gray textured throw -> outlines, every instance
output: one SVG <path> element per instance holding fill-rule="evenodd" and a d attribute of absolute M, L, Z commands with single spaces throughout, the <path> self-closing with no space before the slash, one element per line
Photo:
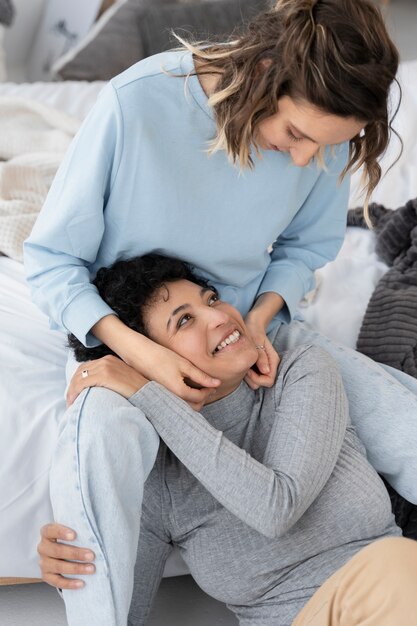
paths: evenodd
<path fill-rule="evenodd" d="M 376 245 L 376 252 L 391 268 L 379 281 L 369 302 L 358 338 L 357 349 L 377 361 L 388 364 L 417 378 L 417 198 L 395 211 L 387 209 L 382 205 L 374 204 L 369 206 L 372 221 L 377 238 Z M 417 507 L 406 500 L 387 484 L 396 521 L 401 528 L 405 537 L 417 540 Z M 348 225 L 367 228 L 363 215 L 363 207 L 348 211 Z"/>
<path fill-rule="evenodd" d="M 417 199 L 408 201 L 406 205 L 394 211 L 388 210 L 384 206 L 375 204 L 370 205 L 370 213 L 377 237 L 376 252 L 391 268 L 379 281 L 370 299 L 359 334 L 357 349 L 376 361 L 385 363 L 417 378 Z M 349 210 L 348 225 L 366 227 L 363 217 L 363 208 Z"/>
<path fill-rule="evenodd" d="M 6 26 L 10 26 L 12 22 L 14 17 L 14 13 L 15 13 L 13 4 L 11 0 L 0 0 L 0 23 Z"/>

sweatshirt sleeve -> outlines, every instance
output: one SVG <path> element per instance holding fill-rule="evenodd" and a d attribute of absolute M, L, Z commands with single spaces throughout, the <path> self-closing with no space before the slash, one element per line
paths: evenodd
<path fill-rule="evenodd" d="M 339 177 L 347 163 L 348 153 L 348 143 L 335 147 L 329 148 L 324 168 L 307 198 L 287 228 L 281 233 L 272 246 L 271 261 L 264 278 L 259 288 L 257 297 L 266 292 L 275 292 L 282 296 L 286 305 L 277 317 L 288 324 L 294 316 L 299 303 L 306 293 L 315 287 L 314 271 L 335 258 L 341 247 L 345 236 L 350 180 L 348 173 L 340 183 Z"/>
<path fill-rule="evenodd" d="M 194 411 L 183 401 L 155 382 L 150 382 L 129 399 L 144 412 L 166 444 L 186 467 L 221 504 L 245 523 L 267 537 L 280 537 L 295 524 L 320 493 L 334 469 L 344 438 L 347 422 L 347 403 L 337 366 L 326 352 L 316 347 L 303 347 L 283 358 L 276 386 L 275 416 L 263 458 L 259 461 L 227 439 L 221 431 L 217 430 L 199 413 Z"/>
<path fill-rule="evenodd" d="M 33 300 L 48 317 L 52 328 L 71 332 L 88 347 L 99 343 L 89 331 L 94 324 L 103 317 L 113 312 L 101 298 L 92 282 L 88 267 L 95 262 L 104 232 L 104 209 L 117 173 L 123 148 L 123 124 L 116 93 L 112 85 L 108 84 L 103 90 L 72 143 L 55 177 L 46 200 L 31 234 L 24 244 L 24 259 L 27 277 Z"/>

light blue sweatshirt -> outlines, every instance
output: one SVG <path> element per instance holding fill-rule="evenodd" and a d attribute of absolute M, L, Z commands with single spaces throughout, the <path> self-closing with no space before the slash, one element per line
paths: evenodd
<path fill-rule="evenodd" d="M 100 267 L 108 266 L 118 259 L 154 252 L 178 257 L 190 263 L 219 289 L 221 296 L 246 315 L 258 295 L 271 291 L 280 294 L 287 303 L 276 321 L 290 321 L 300 300 L 314 285 L 313 271 L 335 257 L 344 239 L 349 183 L 348 176 L 340 185 L 338 179 L 347 162 L 348 146 L 344 144 L 326 151 L 326 171 L 314 164 L 304 168 L 293 165 L 289 154 L 264 150 L 260 159 L 254 155 L 255 169 L 242 171 L 229 162 L 224 150 L 208 156 L 209 141 L 215 136 L 215 119 L 197 77 L 181 78 L 166 73 L 187 74 L 195 69 L 189 52 L 177 51 L 153 56 L 138 63 L 111 81 L 104 89 L 73 142 L 57 174 L 33 231 L 24 247 L 26 270 L 34 301 L 50 318 L 52 328 L 70 331 L 88 346 L 98 345 L 90 330 L 94 323 L 113 311 L 101 299 L 91 281 Z"/>

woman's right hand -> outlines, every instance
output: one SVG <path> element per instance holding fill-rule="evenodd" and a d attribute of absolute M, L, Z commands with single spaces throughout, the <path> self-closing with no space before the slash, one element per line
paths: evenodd
<path fill-rule="evenodd" d="M 173 351 L 150 340 L 146 340 L 150 343 L 146 352 L 146 363 L 144 354 L 142 351 L 140 361 L 135 359 L 128 362 L 139 371 L 149 380 L 156 381 L 185 401 L 195 410 L 199 411 L 221 381 L 206 374 L 190 362 Z"/>
<path fill-rule="evenodd" d="M 92 562 L 95 558 L 95 554 L 88 548 L 83 548 L 62 543 L 59 541 L 72 541 L 76 539 L 76 533 L 71 529 L 65 526 L 53 522 L 42 527 L 41 532 L 41 540 L 38 545 L 39 563 L 43 580 L 50 585 L 62 589 L 78 589 L 84 587 L 84 582 L 79 579 L 69 578 L 73 575 L 87 575 L 95 573 L 95 567 Z"/>
<path fill-rule="evenodd" d="M 103 387 L 118 393 L 127 399 L 141 389 L 149 381 L 121 359 L 112 355 L 108 355 L 101 358 L 84 362 L 79 366 L 73 375 L 67 390 L 67 403 L 69 407 L 82 391 L 87 388 L 94 387 Z"/>
<path fill-rule="evenodd" d="M 148 380 L 157 382 L 188 403 L 194 410 L 199 411 L 216 388 L 220 385 L 221 381 L 210 376 L 196 367 L 189 361 L 169 349 L 158 344 L 141 334 L 129 328 L 114 315 L 110 315 L 101 319 L 92 329 L 93 334 L 101 341 L 111 348 L 127 364 Z"/>

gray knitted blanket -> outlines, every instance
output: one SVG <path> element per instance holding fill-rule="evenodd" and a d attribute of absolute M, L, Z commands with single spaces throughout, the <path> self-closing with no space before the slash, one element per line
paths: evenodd
<path fill-rule="evenodd" d="M 370 299 L 362 324 L 357 343 L 357 349 L 375 360 L 403 371 L 417 378 L 417 199 L 408 201 L 405 206 L 393 211 L 377 204 L 370 204 L 370 212 L 376 235 L 376 253 L 391 267 L 379 281 Z M 363 208 L 349 210 L 348 217 L 348 225 L 366 227 L 363 216 Z"/>
<path fill-rule="evenodd" d="M 370 205 L 370 212 L 376 235 L 376 253 L 391 267 L 378 283 L 370 299 L 359 334 L 356 349 L 377 361 L 388 364 L 417 378 L 417 198 L 395 211 L 389 210 L 382 205 L 374 204 Z M 417 507 L 406 500 L 387 484 L 396 521 L 402 529 L 404 536 L 417 540 Z M 359 208 L 348 211 L 348 225 L 367 228 L 363 215 L 363 208 Z"/>

